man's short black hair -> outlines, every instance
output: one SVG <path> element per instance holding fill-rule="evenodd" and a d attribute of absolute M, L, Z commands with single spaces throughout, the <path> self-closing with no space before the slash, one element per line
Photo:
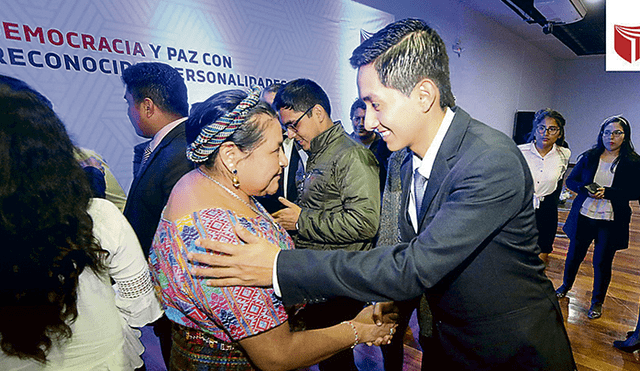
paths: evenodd
<path fill-rule="evenodd" d="M 266 93 L 277 93 L 277 92 L 283 85 L 283 83 L 277 82 L 275 83 L 273 83 L 264 88 L 262 95 L 263 95 Z"/>
<path fill-rule="evenodd" d="M 284 108 L 299 112 L 305 111 L 311 107 L 318 105 L 322 106 L 328 115 L 331 116 L 331 109 L 329 99 L 327 95 L 319 85 L 313 81 L 308 79 L 297 79 L 287 83 L 279 89 L 274 99 L 273 106 L 276 111 Z"/>
<path fill-rule="evenodd" d="M 187 90 L 184 80 L 180 74 L 176 69 L 165 63 L 151 62 L 136 63 L 122 71 L 122 80 L 126 86 L 127 91 L 131 94 L 136 104 L 138 104 L 146 98 L 150 99 L 164 112 L 186 117 L 189 109 Z"/>
<path fill-rule="evenodd" d="M 387 87 L 393 88 L 409 96 L 414 88 L 422 79 L 427 78 L 435 82 L 440 92 L 440 104 L 442 108 L 455 106 L 455 100 L 451 88 L 449 73 L 449 61 L 445 44 L 437 33 L 422 20 L 409 18 L 388 25 L 365 41 L 353 51 L 350 61 L 352 67 L 357 68 L 373 63 L 382 84 Z"/>
<path fill-rule="evenodd" d="M 352 105 L 350 111 L 350 119 L 353 119 L 355 112 L 358 108 L 362 109 L 366 111 L 366 105 L 364 101 L 363 100 L 358 98 Z"/>

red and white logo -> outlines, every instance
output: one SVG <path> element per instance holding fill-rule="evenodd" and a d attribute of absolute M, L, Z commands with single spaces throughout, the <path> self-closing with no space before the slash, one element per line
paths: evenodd
<path fill-rule="evenodd" d="M 634 27 L 627 27 L 619 25 L 614 25 L 614 48 L 617 54 L 627 62 L 632 63 L 640 59 L 640 26 Z"/>
<path fill-rule="evenodd" d="M 606 0 L 606 19 L 605 23 L 606 35 L 606 71 L 640 71 L 640 1 L 618 0 Z"/>

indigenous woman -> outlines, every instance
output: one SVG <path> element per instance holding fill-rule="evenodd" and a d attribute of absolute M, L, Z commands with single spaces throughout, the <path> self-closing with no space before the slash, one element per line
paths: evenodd
<path fill-rule="evenodd" d="M 271 289 L 252 287 L 208 287 L 205 279 L 194 279 L 189 272 L 193 266 L 187 259 L 188 252 L 206 252 L 197 242 L 200 238 L 239 243 L 234 232 L 234 225 L 240 225 L 252 233 L 265 237 L 283 249 L 293 248 L 291 239 L 253 197 L 276 193 L 283 168 L 288 163 L 282 149 L 282 130 L 275 113 L 266 103 L 259 101 L 260 89 L 255 87 L 249 94 L 236 90 L 221 92 L 194 106 L 187 122 L 188 157 L 199 166 L 187 174 L 174 186 L 155 236 L 151 253 L 152 272 L 168 317 L 173 323 L 170 370 L 255 370 L 287 370 L 313 364 L 360 342 L 372 342 L 393 332 L 393 325 L 376 326 L 371 321 L 371 308 L 364 309 L 355 320 L 319 330 L 291 332 L 284 306 Z"/>
<path fill-rule="evenodd" d="M 562 180 L 567 169 L 571 152 L 566 146 L 564 135 L 565 118 L 558 112 L 547 108 L 540 110 L 535 114 L 529 143 L 518 146 L 526 160 L 531 172 L 534 182 L 534 197 L 533 201 L 536 214 L 536 221 L 539 233 L 538 240 L 538 246 L 541 250 L 540 257 L 546 264 L 549 255 L 552 251 L 557 228 L 559 195 L 562 190 Z"/>
<path fill-rule="evenodd" d="M 567 179 L 566 183 L 568 188 L 577 193 L 565 225 L 564 230 L 571 239 L 565 263 L 563 283 L 555 292 L 560 299 L 566 295 L 574 283 L 580 265 L 584 259 L 591 242 L 595 240 L 593 255 L 594 281 L 590 308 L 587 317 L 591 319 L 599 318 L 602 314 L 602 307 L 611 278 L 613 258 L 616 251 L 628 247 L 631 210 L 628 202 L 639 197 L 640 157 L 634 150 L 629 122 L 623 116 L 615 116 L 607 119 L 602 124 L 594 147 L 580 155 L 579 160 Z"/>

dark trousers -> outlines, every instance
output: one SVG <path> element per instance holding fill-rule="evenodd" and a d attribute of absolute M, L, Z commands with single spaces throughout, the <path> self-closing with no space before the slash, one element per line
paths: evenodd
<path fill-rule="evenodd" d="M 158 337 L 160 345 L 161 353 L 164 361 L 167 368 L 169 368 L 170 363 L 170 359 L 172 344 L 172 323 L 164 313 L 159 319 L 149 325 L 153 325 L 154 334 Z"/>
<path fill-rule="evenodd" d="M 591 242 L 594 241 L 593 263 L 594 275 L 594 279 L 592 297 L 591 303 L 603 303 L 611 279 L 613 259 L 616 251 L 609 243 L 613 222 L 601 220 L 595 220 L 579 214 L 577 223 L 576 236 L 570 243 L 565 263 L 563 283 L 567 288 L 571 288 L 575 280 L 579 267 L 586 255 Z"/>
<path fill-rule="evenodd" d="M 539 208 L 535 210 L 537 228 L 539 233 L 538 238 L 538 245 L 540 248 L 542 253 L 551 253 L 553 248 L 553 244 L 557 230 L 558 216 L 557 204 L 554 198 L 548 195 L 540 204 Z"/>
<path fill-rule="evenodd" d="M 301 320 L 307 329 L 317 329 L 335 325 L 347 320 L 353 319 L 364 307 L 365 303 L 357 301 L 353 299 L 339 297 L 323 303 L 308 305 L 300 312 Z M 319 363 L 318 366 L 321 371 L 358 371 L 354 358 L 353 349 L 347 349 Z"/>
<path fill-rule="evenodd" d="M 435 336 L 428 336 L 419 335 L 419 343 L 422 349 L 422 354 L 421 371 L 446 370 L 447 368 L 447 362 L 443 360 L 443 350 L 439 341 Z"/>

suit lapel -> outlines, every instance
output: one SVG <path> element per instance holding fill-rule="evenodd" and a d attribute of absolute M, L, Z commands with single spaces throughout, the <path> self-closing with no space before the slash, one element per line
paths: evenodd
<path fill-rule="evenodd" d="M 427 183 L 427 186 L 423 198 L 421 208 L 421 212 L 418 216 L 419 224 L 421 226 L 427 211 L 432 202 L 435 195 L 439 189 L 442 182 L 444 178 L 450 169 L 448 167 L 445 161 L 439 160 L 437 156 Z"/>
<path fill-rule="evenodd" d="M 426 226 L 423 226 L 427 212 L 431 207 L 432 203 L 444 180 L 451 170 L 452 164 L 455 160 L 460 146 L 470 121 L 470 116 L 460 108 L 454 106 L 453 110 L 455 115 L 451 124 L 444 138 L 436 156 L 423 198 L 421 210 L 421 215 L 418 216 L 419 224 L 419 231 L 423 230 Z"/>
<path fill-rule="evenodd" d="M 401 181 L 402 189 L 400 215 L 400 228 L 402 232 L 404 230 L 403 234 L 409 233 L 415 235 L 408 212 L 410 193 L 412 173 L 412 159 L 413 153 L 406 149 L 406 154 L 401 165 Z"/>
<path fill-rule="evenodd" d="M 133 171 L 133 177 L 136 178 L 140 170 L 140 169 L 144 155 L 144 151 L 151 141 L 152 140 L 149 140 L 138 144 L 134 146 Z"/>
<path fill-rule="evenodd" d="M 184 133 L 184 121 L 167 133 L 162 140 L 150 155 L 148 159 L 142 166 L 138 174 L 134 179 L 132 184 L 130 193 L 133 193 L 138 184 L 143 177 L 146 171 L 150 168 L 158 154 L 167 146 L 178 136 L 182 133 Z M 186 146 L 185 148 L 185 158 L 186 156 Z"/>

